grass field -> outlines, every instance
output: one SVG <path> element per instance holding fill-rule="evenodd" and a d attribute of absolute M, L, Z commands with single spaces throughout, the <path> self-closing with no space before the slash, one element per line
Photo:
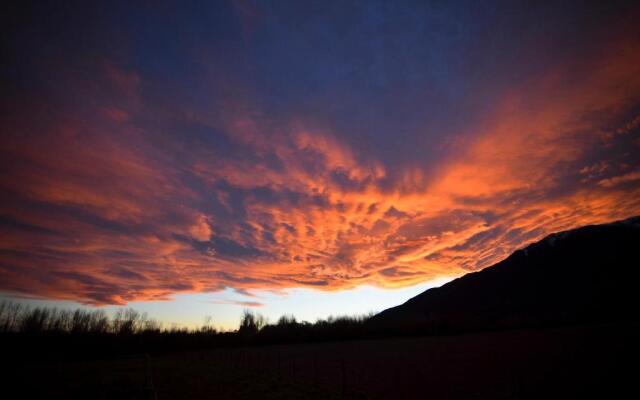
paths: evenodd
<path fill-rule="evenodd" d="M 640 325 L 635 324 L 608 325 L 494 332 L 452 336 L 359 341 L 209 350 L 200 352 L 176 353 L 153 357 L 136 356 L 97 361 L 15 366 L 6 376 L 26 398 L 169 399 L 450 399 L 586 398 L 596 395 L 605 398 L 634 398 L 640 394 L 636 386 Z"/>

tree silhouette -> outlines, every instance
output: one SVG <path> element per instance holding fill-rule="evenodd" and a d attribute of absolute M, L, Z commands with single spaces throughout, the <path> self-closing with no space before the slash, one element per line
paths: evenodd
<path fill-rule="evenodd" d="M 244 335 L 254 335 L 258 333 L 266 324 L 266 320 L 263 316 L 259 314 L 255 314 L 251 311 L 246 308 L 243 312 L 238 332 Z"/>

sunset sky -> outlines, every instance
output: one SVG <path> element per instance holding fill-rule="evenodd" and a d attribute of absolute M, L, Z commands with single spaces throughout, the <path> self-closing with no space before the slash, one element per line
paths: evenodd
<path fill-rule="evenodd" d="M 217 326 L 236 327 L 241 310 L 248 307 L 274 320 L 286 312 L 310 321 L 333 314 L 358 314 L 394 306 L 434 285 L 500 261 L 516 249 L 556 231 L 640 215 L 640 7 L 632 2 L 578 2 L 230 1 L 192 2 L 118 1 L 51 1 L 4 9 L 1 18 L 0 105 L 0 298 L 65 307 L 133 307 L 165 322 L 194 325 L 210 314 Z"/>

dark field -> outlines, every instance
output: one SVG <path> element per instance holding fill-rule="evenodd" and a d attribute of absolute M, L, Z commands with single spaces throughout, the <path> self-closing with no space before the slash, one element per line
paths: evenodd
<path fill-rule="evenodd" d="M 4 375 L 24 398 L 204 399 L 399 399 L 422 398 L 447 399 L 581 398 L 597 396 L 603 398 L 635 398 L 640 395 L 637 385 L 640 324 L 624 324 L 493 332 L 452 336 L 360 341 L 212 350 L 150 357 L 139 356 L 97 361 L 20 366 Z"/>

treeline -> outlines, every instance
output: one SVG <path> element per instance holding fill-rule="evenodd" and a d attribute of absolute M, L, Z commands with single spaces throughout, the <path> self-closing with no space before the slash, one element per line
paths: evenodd
<path fill-rule="evenodd" d="M 292 316 L 284 316 L 274 323 L 269 323 L 262 315 L 246 310 L 242 313 L 238 329 L 234 331 L 221 331 L 216 329 L 208 317 L 200 327 L 190 329 L 173 325 L 168 327 L 142 313 L 130 308 L 119 310 L 111 316 L 101 310 L 70 310 L 45 307 L 28 307 L 19 303 L 4 301 L 0 303 L 0 334 L 2 338 L 0 349 L 6 357 L 18 360 L 49 359 L 53 360 L 118 356 L 143 353 L 154 354 L 177 351 L 199 350 L 208 348 L 356 339 L 366 337 L 366 323 L 372 315 L 351 317 L 333 317 L 313 323 L 299 322 Z"/>
<path fill-rule="evenodd" d="M 163 324 L 132 308 L 118 310 L 111 318 L 102 310 L 87 310 L 79 309 L 73 310 L 43 307 L 28 307 L 16 302 L 2 301 L 0 305 L 0 333 L 17 333 L 29 335 L 54 334 L 64 334 L 81 335 L 88 334 L 95 335 L 110 334 L 122 336 L 127 335 L 155 333 L 196 333 L 215 334 L 216 330 L 208 319 L 200 328 L 190 330 L 174 325 L 166 329 Z"/>
<path fill-rule="evenodd" d="M 65 359 L 96 358 L 137 354 L 147 354 L 200 349 L 218 346 L 234 346 L 236 341 L 232 332 L 219 332 L 207 321 L 201 327 L 190 329 L 176 326 L 164 327 L 161 323 L 134 309 L 122 309 L 110 316 L 102 310 L 86 310 L 82 309 L 70 310 L 47 307 L 28 307 L 16 302 L 2 301 L 0 305 L 0 350 L 5 358 L 17 361 L 46 360 L 56 361 Z"/>
<path fill-rule="evenodd" d="M 594 321 L 549 316 L 525 317 L 510 313 L 462 318 L 454 316 L 434 318 L 428 320 L 408 319 L 401 321 L 381 321 L 373 315 L 333 317 L 313 323 L 297 321 L 295 317 L 286 315 L 271 324 L 262 315 L 246 310 L 242 314 L 238 329 L 233 331 L 221 331 L 216 329 L 209 318 L 199 327 L 189 329 L 173 325 L 168 327 L 133 309 L 123 309 L 110 316 L 102 310 L 66 310 L 44 307 L 26 307 L 18 303 L 0 302 L 0 351 L 7 360 L 26 361 L 37 359 L 57 360 L 119 356 L 133 354 L 155 354 L 180 351 L 201 350 L 211 348 L 249 346 L 379 338 L 395 336 L 447 335 L 469 332 L 565 325 Z"/>
<path fill-rule="evenodd" d="M 124 336 L 153 334 L 210 335 L 235 334 L 245 342 L 249 339 L 256 342 L 291 341 L 313 337 L 317 339 L 328 337 L 348 338 L 357 334 L 369 318 L 374 315 L 332 317 L 312 323 L 306 322 L 298 322 L 293 314 L 282 316 L 276 323 L 270 324 L 264 316 L 246 309 L 241 317 L 238 329 L 231 332 L 217 331 L 209 316 L 200 327 L 190 329 L 174 325 L 166 327 L 161 323 L 132 308 L 118 310 L 112 317 L 102 310 L 89 310 L 79 309 L 73 310 L 44 307 L 28 307 L 16 302 L 2 301 L 0 305 L 0 333 L 6 334 L 35 335 L 103 335 Z"/>
<path fill-rule="evenodd" d="M 282 316 L 275 324 L 267 324 L 260 315 L 254 314 L 249 311 L 244 311 L 238 333 L 246 342 L 258 344 L 277 344 L 361 339 L 370 335 L 370 328 L 367 323 L 374 314 L 358 316 L 348 316 L 330 317 L 325 320 L 320 319 L 314 323 L 300 322 L 292 315 Z"/>

